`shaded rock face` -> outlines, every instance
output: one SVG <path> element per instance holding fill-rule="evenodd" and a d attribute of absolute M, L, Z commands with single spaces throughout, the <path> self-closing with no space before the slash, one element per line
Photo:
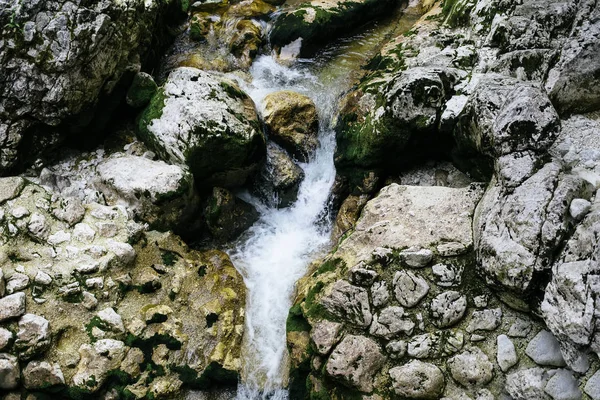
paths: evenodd
<path fill-rule="evenodd" d="M 231 81 L 218 75 L 193 68 L 183 67 L 172 71 L 166 82 L 158 91 L 142 114 L 139 121 L 139 135 L 149 148 L 156 152 L 162 159 L 171 163 L 188 167 L 196 180 L 203 184 L 229 187 L 242 185 L 255 170 L 264 157 L 266 150 L 265 139 L 261 130 L 253 101 Z"/>
<path fill-rule="evenodd" d="M 77 140 L 84 142 L 101 132 L 119 99 L 124 98 L 124 91 L 134 75 L 147 59 L 157 57 L 151 53 L 160 43 L 156 36 L 164 36 L 165 20 L 172 19 L 181 6 L 179 1 L 170 2 L 131 0 L 115 2 L 95 0 L 86 2 L 52 1 L 26 1 L 8 0 L 3 2 L 0 12 L 1 39 L 0 44 L 0 64 L 4 78 L 0 83 L 0 148 L 0 174 L 5 174 L 15 168 L 30 163 L 64 138 L 67 131 L 77 135 Z"/>
<path fill-rule="evenodd" d="M 69 397 L 75 391 L 101 397 L 114 390 L 135 393 L 137 397 L 163 398 L 180 395 L 180 390 L 187 387 L 206 388 L 216 380 L 221 384 L 236 384 L 241 367 L 240 352 L 244 322 L 245 288 L 241 277 L 225 253 L 215 250 L 199 252 L 191 250 L 174 234 L 154 232 L 131 220 L 123 206 L 107 206 L 91 203 L 79 207 L 24 179 L 2 178 L 0 184 L 2 199 L 0 203 L 0 312 L 1 320 L 0 387 L 4 390 L 16 389 L 21 385 L 31 391 L 42 390 Z M 15 291 L 7 294 L 6 286 Z"/>
<path fill-rule="evenodd" d="M 235 238 L 258 220 L 259 215 L 255 208 L 250 204 L 237 197 L 228 190 L 221 188 L 214 188 L 212 195 L 208 200 L 204 213 L 208 229 L 213 237 L 219 241 L 227 241 Z"/>

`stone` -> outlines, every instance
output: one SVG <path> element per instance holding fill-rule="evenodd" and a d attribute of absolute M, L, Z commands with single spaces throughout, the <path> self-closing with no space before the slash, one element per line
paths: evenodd
<path fill-rule="evenodd" d="M 227 189 L 215 187 L 205 209 L 204 214 L 209 231 L 214 238 L 220 241 L 226 241 L 234 239 L 258 220 L 259 215 L 254 206 L 238 198 Z"/>
<path fill-rule="evenodd" d="M 480 387 L 490 382 L 493 377 L 493 366 L 486 354 L 482 352 L 479 348 L 472 347 L 453 357 L 448 360 L 447 365 L 454 380 L 466 387 Z"/>
<path fill-rule="evenodd" d="M 94 239 L 96 235 L 95 231 L 92 227 L 85 223 L 79 223 L 75 225 L 72 235 L 74 239 L 82 243 L 91 243 Z"/>
<path fill-rule="evenodd" d="M 466 246 L 462 243 L 458 242 L 450 242 L 441 244 L 436 247 L 439 256 L 444 257 L 453 257 L 465 254 L 468 250 Z"/>
<path fill-rule="evenodd" d="M 20 273 L 16 272 L 6 280 L 6 291 L 9 295 L 19 291 L 26 289 L 29 285 L 30 279 L 27 275 Z"/>
<path fill-rule="evenodd" d="M 365 289 L 352 285 L 344 280 L 338 280 L 331 286 L 329 291 L 326 291 L 326 295 L 321 299 L 321 303 L 328 311 L 347 322 L 359 326 L 365 327 L 370 325 L 372 320 L 372 315 L 369 302 L 368 293 Z"/>
<path fill-rule="evenodd" d="M 520 370 L 507 375 L 506 380 L 506 390 L 513 400 L 528 400 L 533 399 L 546 400 L 550 400 L 550 397 L 545 393 L 544 389 L 548 381 L 549 377 L 545 370 L 541 368 L 532 368 L 528 369 Z"/>
<path fill-rule="evenodd" d="M 49 321 L 40 316 L 32 314 L 25 314 L 20 318 L 18 325 L 19 329 L 16 336 L 15 347 L 19 352 L 19 358 L 27 360 L 45 350 L 49 347 L 51 342 Z"/>
<path fill-rule="evenodd" d="M 6 296 L 0 299 L 0 322 L 10 319 L 15 318 L 22 316 L 26 312 L 26 308 L 25 293 L 19 292 L 14 294 Z"/>
<path fill-rule="evenodd" d="M 414 360 L 402 366 L 391 368 L 389 374 L 392 380 L 392 386 L 395 394 L 402 398 L 415 399 L 437 399 L 441 397 L 445 387 L 445 380 L 444 375 L 440 369 L 435 365 L 417 360 Z"/>
<path fill-rule="evenodd" d="M 0 351 L 6 350 L 11 342 L 12 342 L 13 336 L 14 336 L 12 332 L 7 329 L 3 328 L 0 328 Z"/>
<path fill-rule="evenodd" d="M 140 287 L 140 290 L 144 293 L 151 293 L 156 291 L 162 287 L 160 275 L 155 272 L 155 270 L 149 267 L 147 267 L 142 269 L 134 279 L 134 284 Z"/>
<path fill-rule="evenodd" d="M 579 387 L 578 380 L 574 377 L 572 372 L 564 369 L 560 369 L 555 371 L 546 384 L 544 391 L 554 400 L 582 400 L 582 393 Z"/>
<path fill-rule="evenodd" d="M 153 323 L 158 323 L 166 321 L 173 312 L 172 308 L 166 305 L 157 305 L 148 308 L 145 312 L 144 315 L 145 322 L 148 324 Z"/>
<path fill-rule="evenodd" d="M 480 311 L 476 311 L 472 313 L 471 319 L 467 327 L 467 332 L 471 333 L 479 331 L 492 331 L 496 329 L 500 326 L 502 319 L 502 311 L 500 307 L 495 309 L 488 309 Z"/>
<path fill-rule="evenodd" d="M 508 336 L 513 337 L 523 338 L 528 336 L 531 331 L 533 327 L 531 322 L 523 319 L 518 318 L 514 322 L 509 329 Z"/>
<path fill-rule="evenodd" d="M 35 238 L 39 240 L 46 240 L 48 233 L 48 225 L 45 217 L 41 214 L 37 213 L 33 213 L 29 220 L 27 227 L 30 234 Z"/>
<path fill-rule="evenodd" d="M 128 105 L 134 108 L 140 108 L 146 106 L 150 101 L 158 89 L 158 87 L 153 78 L 150 74 L 143 72 L 138 72 L 135 76 L 128 90 L 126 97 L 126 101 Z"/>
<path fill-rule="evenodd" d="M 264 200 L 269 204 L 282 208 L 290 206 L 297 198 L 299 187 L 305 175 L 304 171 L 298 166 L 284 150 L 272 142 L 268 142 L 267 147 L 267 154 L 265 162 L 261 167 L 253 182 L 253 190 Z"/>
<path fill-rule="evenodd" d="M 188 67 L 181 67 L 172 71 L 164 85 L 159 89 L 139 119 L 139 136 L 149 148 L 169 163 L 188 167 L 196 181 L 216 186 L 229 187 L 242 185 L 256 169 L 266 153 L 265 139 L 261 130 L 253 101 L 232 81 L 215 74 Z"/>
<path fill-rule="evenodd" d="M 458 266 L 451 265 L 445 264 L 436 264 L 432 266 L 432 272 L 436 280 L 436 285 L 443 287 L 450 287 L 459 285 L 462 281 L 462 268 Z"/>
<path fill-rule="evenodd" d="M 342 341 L 335 348 L 327 361 L 325 368 L 325 372 L 332 378 L 340 381 L 349 387 L 354 388 L 362 392 L 368 393 L 373 390 L 373 379 L 375 375 L 383 365 L 385 358 L 382 354 L 379 345 L 371 339 L 362 336 L 346 335 Z"/>
<path fill-rule="evenodd" d="M 41 285 L 46 286 L 50 285 L 52 282 L 52 277 L 48 274 L 42 271 L 38 271 L 35 277 L 34 278 L 34 283 Z"/>
<path fill-rule="evenodd" d="M 271 138 L 275 141 L 301 162 L 306 162 L 313 155 L 318 145 L 318 137 L 317 139 L 319 121 L 315 105 L 309 97 L 292 91 L 279 91 L 266 96 L 263 103 L 263 117 Z"/>
<path fill-rule="evenodd" d="M 569 212 L 572 218 L 578 221 L 582 219 L 590 211 L 592 203 L 584 199 L 576 198 L 571 201 L 569 208 Z"/>
<path fill-rule="evenodd" d="M 51 364 L 45 361 L 30 361 L 23 370 L 23 383 L 25 388 L 30 390 L 41 389 L 47 389 L 47 388 L 59 385 L 65 385 L 65 380 L 62 371 L 58 364 Z"/>
<path fill-rule="evenodd" d="M 590 396 L 592 400 L 600 400 L 600 369 L 590 377 L 586 383 L 584 389 L 585 393 Z"/>
<path fill-rule="evenodd" d="M 335 344 L 339 341 L 342 327 L 342 324 L 325 320 L 322 320 L 315 324 L 311 331 L 310 336 L 316 347 L 317 352 L 322 355 L 327 355 Z"/>
<path fill-rule="evenodd" d="M 96 313 L 96 316 L 105 324 L 107 328 L 116 333 L 125 333 L 125 328 L 121 316 L 112 308 L 106 308 Z"/>
<path fill-rule="evenodd" d="M 386 281 L 377 281 L 379 282 L 374 282 L 371 288 L 371 297 L 373 306 L 378 307 L 383 306 L 387 304 L 390 297 L 388 287 Z"/>
<path fill-rule="evenodd" d="M 18 387 L 20 379 L 20 372 L 18 360 L 15 356 L 5 353 L 0 353 L 0 389 L 7 390 L 15 389 Z"/>
<path fill-rule="evenodd" d="M 402 270 L 395 273 L 393 281 L 394 293 L 396 298 L 402 306 L 409 308 L 416 306 L 427 294 L 429 291 L 429 286 L 424 278 L 409 271 Z"/>
<path fill-rule="evenodd" d="M 407 349 L 407 345 L 406 341 L 402 340 L 397 340 L 395 341 L 391 341 L 386 345 L 385 349 L 391 359 L 401 359 L 406 353 Z"/>
<path fill-rule="evenodd" d="M 0 180 L 0 204 L 1 204 L 18 196 L 26 184 L 26 181 L 21 177 L 2 177 Z"/>
<path fill-rule="evenodd" d="M 353 284 L 360 286 L 366 287 L 370 287 L 373 283 L 379 276 L 377 272 L 371 269 L 365 268 L 362 263 L 360 263 L 350 269 L 349 274 L 349 281 Z"/>
<path fill-rule="evenodd" d="M 433 257 L 433 253 L 430 249 L 410 250 L 402 250 L 399 255 L 401 261 L 407 266 L 413 268 L 422 268 L 428 265 L 431 261 Z"/>
<path fill-rule="evenodd" d="M 528 343 L 525 352 L 531 359 L 539 365 L 561 367 L 566 365 L 565 361 L 562 355 L 559 342 L 556 339 L 549 331 L 542 330 Z"/>
<path fill-rule="evenodd" d="M 72 379 L 73 385 L 93 392 L 103 385 L 110 371 L 118 369 L 126 354 L 127 349 L 122 341 L 110 339 L 102 339 L 97 341 L 92 345 L 83 343 L 79 349 L 80 359 L 77 369 Z"/>
<path fill-rule="evenodd" d="M 462 319 L 467 309 L 467 300 L 465 296 L 458 292 L 454 291 L 448 291 L 440 294 L 431 301 L 430 310 L 432 321 L 437 327 L 444 328 L 452 326 Z"/>
<path fill-rule="evenodd" d="M 409 356 L 420 359 L 427 358 L 431 357 L 436 351 L 439 343 L 439 336 L 432 334 L 423 334 L 412 337 L 412 338 L 409 342 L 407 351 Z"/>
<path fill-rule="evenodd" d="M 513 343 L 506 335 L 499 335 L 497 338 L 497 361 L 500 368 L 503 372 L 507 371 L 515 365 L 517 364 L 518 360 L 517 352 Z"/>
<path fill-rule="evenodd" d="M 125 357 L 120 366 L 120 370 L 128 374 L 133 377 L 138 377 L 141 372 L 140 366 L 144 361 L 144 355 L 142 351 L 138 348 L 129 348 Z"/>
<path fill-rule="evenodd" d="M 415 323 L 407 317 L 403 319 L 404 313 L 403 307 L 391 306 L 383 309 L 380 313 L 373 316 L 373 321 L 368 332 L 373 336 L 382 337 L 388 340 L 395 337 L 400 333 L 407 335 L 411 335 L 415 327 Z"/>

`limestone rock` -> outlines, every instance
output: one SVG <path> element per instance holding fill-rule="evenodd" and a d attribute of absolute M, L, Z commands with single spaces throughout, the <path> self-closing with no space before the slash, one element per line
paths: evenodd
<path fill-rule="evenodd" d="M 471 348 L 449 359 L 447 364 L 454 379 L 462 385 L 466 387 L 480 387 L 490 382 L 493 377 L 493 366 L 486 354 L 477 348 Z"/>
<path fill-rule="evenodd" d="M 26 360 L 43 351 L 50 345 L 50 328 L 49 321 L 40 316 L 32 314 L 25 314 L 20 318 L 18 325 L 19 329 L 16 336 L 15 347 L 19 352 L 19 357 Z"/>
<path fill-rule="evenodd" d="M 265 155 L 265 139 L 260 129 L 254 103 L 234 82 L 211 73 L 188 67 L 181 67 L 171 72 L 165 84 L 159 90 L 141 116 L 139 124 L 139 133 L 142 140 L 164 160 L 175 164 L 188 166 L 196 181 L 213 185 L 228 186 L 236 186 L 244 183 Z"/>
<path fill-rule="evenodd" d="M 435 365 L 417 360 L 414 360 L 404 365 L 390 369 L 389 373 L 392 380 L 392 384 L 395 394 L 403 398 L 414 399 L 439 399 L 443 392 L 445 387 L 445 379 L 441 370 Z"/>
<path fill-rule="evenodd" d="M 502 320 L 503 313 L 501 308 L 494 309 L 488 309 L 480 311 L 476 311 L 472 313 L 471 320 L 467 327 L 467 332 L 486 331 L 492 331 L 499 327 Z"/>
<path fill-rule="evenodd" d="M 25 293 L 20 292 L 3 297 L 0 300 L 0 322 L 13 318 L 19 317 L 25 314 L 26 306 Z"/>
<path fill-rule="evenodd" d="M 158 89 L 158 87 L 152 76 L 144 72 L 138 72 L 135 76 L 128 90 L 126 97 L 126 101 L 128 105 L 134 108 L 138 108 L 143 107 L 148 104 Z"/>
<path fill-rule="evenodd" d="M 564 369 L 555 370 L 554 373 L 548 381 L 544 389 L 547 394 L 554 400 L 582 400 L 582 393 L 579 388 L 577 379 L 574 377 L 572 372 Z"/>
<path fill-rule="evenodd" d="M 402 306 L 410 308 L 415 306 L 426 296 L 429 291 L 429 286 L 424 278 L 412 272 L 403 270 L 397 272 L 394 276 L 393 284 L 395 296 Z"/>
<path fill-rule="evenodd" d="M 264 109 L 263 116 L 266 125 L 270 133 L 270 137 L 300 161 L 306 162 L 316 149 L 318 145 L 318 117 L 315 105 L 309 97 L 292 91 L 281 91 L 267 95 L 264 100 Z"/>
<path fill-rule="evenodd" d="M 119 333 L 125 333 L 125 328 L 121 316 L 112 308 L 107 308 L 100 311 L 96 314 L 99 319 L 105 324 L 108 329 L 114 332 Z"/>
<path fill-rule="evenodd" d="M 379 345 L 371 339 L 362 336 L 346 335 L 344 339 L 335 348 L 329 358 L 325 367 L 326 373 L 333 378 L 338 380 L 349 387 L 358 389 L 359 391 L 367 393 L 373 391 L 373 379 L 385 361 L 385 357 L 382 354 Z"/>
<path fill-rule="evenodd" d="M 404 318 L 404 310 L 402 307 L 392 306 L 384 309 L 378 314 L 373 316 L 373 320 L 369 332 L 372 336 L 382 337 L 388 340 L 395 337 L 400 333 L 410 335 L 415 327 L 415 323 L 408 317 Z"/>
<path fill-rule="evenodd" d="M 454 291 L 447 291 L 449 292 L 444 292 L 434 298 L 431 303 L 430 310 L 433 320 L 432 320 L 435 325 L 441 328 L 449 327 L 457 323 L 464 316 L 467 306 L 466 296 L 462 295 L 458 292 Z"/>
<path fill-rule="evenodd" d="M 11 342 L 14 336 L 12 332 L 7 329 L 3 328 L 0 328 L 0 351 L 6 350 L 8 346 Z"/>
<path fill-rule="evenodd" d="M 65 379 L 58 363 L 53 365 L 45 361 L 32 361 L 23 369 L 23 379 L 25 388 L 30 389 L 46 389 L 53 386 L 65 384 Z"/>
<path fill-rule="evenodd" d="M 5 353 L 0 353 L 0 389 L 6 390 L 15 389 L 17 388 L 20 380 L 20 372 L 18 360 L 15 356 Z"/>
<path fill-rule="evenodd" d="M 507 371 L 515 365 L 517 364 L 518 360 L 517 352 L 513 343 L 506 335 L 499 335 L 497 338 L 497 361 L 500 368 L 503 372 Z"/>
<path fill-rule="evenodd" d="M 559 343 L 554 336 L 550 332 L 543 330 L 538 333 L 528 344 L 525 352 L 533 361 L 540 365 L 545 365 L 558 367 L 565 366 L 565 362 L 562 355 Z"/>
<path fill-rule="evenodd" d="M 212 196 L 208 199 L 208 203 L 204 213 L 209 230 L 213 237 L 218 240 L 223 241 L 234 239 L 258 220 L 259 216 L 255 208 L 250 204 L 234 196 L 235 195 L 226 189 L 216 187 L 213 189 Z"/>
<path fill-rule="evenodd" d="M 322 355 L 328 354 L 332 348 L 340 339 L 340 332 L 342 328 L 342 324 L 325 320 L 317 322 L 311 331 L 311 340 L 315 343 L 317 351 Z"/>
<path fill-rule="evenodd" d="M 77 371 L 72 379 L 74 385 L 94 392 L 103 384 L 106 379 L 109 372 L 113 370 L 118 369 L 126 354 L 127 349 L 123 342 L 111 339 L 100 339 L 92 345 L 86 343 L 79 348 L 79 353 L 81 358 L 77 367 Z"/>
<path fill-rule="evenodd" d="M 350 323 L 365 327 L 370 325 L 372 320 L 372 316 L 369 303 L 368 292 L 364 289 L 350 284 L 344 280 L 339 280 L 334 283 L 328 293 L 322 298 L 321 302 L 328 311 Z"/>
<path fill-rule="evenodd" d="M 545 370 L 541 368 L 531 368 L 529 369 L 519 370 L 508 375 L 506 379 L 506 389 L 509 395 L 515 400 L 527 400 L 531 399 L 550 400 L 550 397 L 545 393 L 544 389 L 549 378 Z"/>

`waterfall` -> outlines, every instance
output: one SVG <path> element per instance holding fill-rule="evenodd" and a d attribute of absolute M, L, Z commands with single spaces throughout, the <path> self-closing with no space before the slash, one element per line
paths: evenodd
<path fill-rule="evenodd" d="M 243 87 L 259 107 L 265 96 L 271 92 L 287 89 L 308 95 L 314 100 L 320 115 L 319 148 L 309 162 L 299 164 L 305 173 L 305 178 L 301 184 L 296 202 L 288 208 L 280 209 L 270 208 L 248 194 L 245 199 L 253 204 L 260 211 L 260 218 L 238 241 L 230 252 L 231 259 L 243 276 L 248 290 L 245 339 L 243 350 L 243 381 L 238 389 L 237 400 L 267 398 L 276 400 L 288 398 L 285 386 L 286 361 L 285 323 L 291 303 L 296 281 L 306 274 L 308 264 L 328 248 L 331 223 L 326 213 L 330 190 L 335 178 L 335 169 L 333 161 L 335 142 L 331 124 L 333 105 L 337 96 L 326 89 L 308 70 L 307 65 L 291 68 L 277 64 L 271 57 L 263 56 L 255 61 L 251 69 L 253 81 Z"/>

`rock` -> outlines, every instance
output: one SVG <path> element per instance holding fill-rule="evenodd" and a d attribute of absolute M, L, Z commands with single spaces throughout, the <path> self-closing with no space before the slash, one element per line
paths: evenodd
<path fill-rule="evenodd" d="M 144 72 L 138 72 L 135 76 L 131 85 L 128 90 L 126 97 L 126 101 L 128 105 L 134 108 L 140 108 L 146 106 L 150 101 L 158 89 L 158 87 L 152 76 Z"/>
<path fill-rule="evenodd" d="M 464 317 L 467 306 L 467 301 L 466 296 L 462 295 L 458 292 L 454 291 L 447 291 L 449 292 L 444 292 L 437 296 L 431 301 L 430 310 L 433 322 L 437 327 L 444 328 L 449 327 L 455 324 Z"/>
<path fill-rule="evenodd" d="M 365 327 L 370 325 L 372 320 L 372 316 L 369 303 L 368 292 L 364 289 L 350 284 L 346 281 L 342 280 L 337 280 L 331 287 L 329 291 L 326 290 L 326 295 L 321 299 L 321 303 L 325 308 L 328 311 L 347 322 L 359 326 Z"/>
<path fill-rule="evenodd" d="M 368 393 L 373 390 L 373 379 L 383 365 L 385 358 L 382 354 L 379 345 L 371 339 L 361 336 L 347 335 L 335 348 L 329 358 L 325 366 L 326 373 L 331 377 L 341 382 L 351 388 L 355 388 L 362 392 Z"/>
<path fill-rule="evenodd" d="M 0 389 L 6 390 L 15 389 L 17 388 L 20 380 L 20 372 L 18 360 L 15 356 L 5 353 L 0 353 Z"/>
<path fill-rule="evenodd" d="M 589 395 L 592 399 L 592 400 L 596 400 L 600 399 L 600 371 L 598 371 L 588 379 L 584 388 L 585 393 Z"/>
<path fill-rule="evenodd" d="M 86 309 L 91 310 L 95 309 L 98 305 L 98 301 L 94 294 L 90 293 L 91 292 L 84 291 L 82 294 L 83 298 L 82 300 L 82 304 Z"/>
<path fill-rule="evenodd" d="M 526 348 L 525 353 L 535 362 L 540 365 L 546 365 L 550 366 L 561 367 L 566 365 L 562 355 L 559 343 L 551 333 L 545 330 L 542 330 L 530 341 Z"/>
<path fill-rule="evenodd" d="M 467 332 L 472 333 L 478 331 L 492 331 L 498 328 L 502 320 L 502 308 L 497 308 L 495 309 L 488 309 L 480 311 L 476 311 L 472 313 L 471 320 L 467 327 Z"/>
<path fill-rule="evenodd" d="M 371 297 L 373 306 L 378 307 L 383 306 L 387 304 L 390 296 L 386 281 L 374 282 L 371 288 Z"/>
<path fill-rule="evenodd" d="M 141 140 L 164 160 L 174 164 L 187 166 L 197 182 L 213 185 L 226 186 L 237 186 L 244 183 L 265 155 L 265 140 L 259 126 L 258 118 L 252 100 L 231 81 L 213 74 L 193 68 L 183 67 L 172 71 L 164 86 L 160 88 L 142 114 L 139 123 L 139 133 Z"/>
<path fill-rule="evenodd" d="M 309 97 L 292 91 L 282 91 L 268 94 L 264 100 L 264 108 L 263 117 L 271 138 L 275 141 L 299 160 L 305 162 L 313 155 L 318 145 L 318 117 L 315 105 Z"/>
<path fill-rule="evenodd" d="M 509 329 L 508 336 L 513 337 L 523 338 L 528 336 L 531 331 L 533 327 L 532 323 L 529 321 L 520 318 L 516 319 Z"/>
<path fill-rule="evenodd" d="M 21 177 L 4 177 L 0 179 L 0 204 L 19 196 L 26 183 L 26 181 Z"/>
<path fill-rule="evenodd" d="M 26 312 L 26 308 L 25 293 L 19 292 L 14 294 L 4 297 L 0 299 L 0 322 L 13 318 L 21 317 Z"/>
<path fill-rule="evenodd" d="M 550 400 L 550 397 L 543 391 L 549 378 L 545 370 L 541 368 L 529 368 L 531 369 L 519 370 L 506 376 L 506 390 L 513 400 L 528 400 L 533 399 L 546 400 Z"/>
<path fill-rule="evenodd" d="M 253 189 L 264 200 L 269 204 L 272 204 L 282 208 L 291 205 L 296 199 L 300 185 L 305 175 L 303 170 L 297 165 L 293 161 L 282 149 L 270 141 L 267 145 L 267 155 L 265 163 L 261 168 L 254 181 Z"/>
<path fill-rule="evenodd" d="M 345 233 L 349 232 L 354 228 L 357 221 L 364 206 L 369 199 L 369 195 L 349 195 L 343 202 L 337 214 L 332 234 L 332 239 L 335 241 L 339 240 Z"/>
<path fill-rule="evenodd" d="M 396 341 L 391 341 L 387 344 L 385 349 L 391 359 L 398 359 L 402 358 L 406 354 L 407 348 L 407 343 L 401 339 Z"/>
<path fill-rule="evenodd" d="M 7 329 L 3 328 L 0 328 L 0 351 L 6 350 L 11 342 L 12 342 L 13 337 L 13 333 Z"/>
<path fill-rule="evenodd" d="M 404 314 L 404 310 L 402 307 L 392 306 L 384 309 L 378 314 L 373 316 L 373 321 L 369 330 L 369 333 L 374 336 L 382 337 L 388 340 L 395 337 L 400 333 L 403 333 L 407 335 L 411 335 L 415 326 L 414 322 L 408 318 L 403 318 Z"/>
<path fill-rule="evenodd" d="M 9 295 L 19 291 L 26 289 L 29 285 L 30 279 L 27 275 L 16 272 L 11 277 L 6 280 L 6 291 Z"/>
<path fill-rule="evenodd" d="M 162 286 L 160 275 L 158 275 L 154 269 L 147 267 L 142 269 L 134 279 L 134 284 L 139 287 L 142 293 L 151 293 L 159 290 Z"/>
<path fill-rule="evenodd" d="M 414 360 L 404 365 L 390 369 L 389 374 L 392 380 L 392 386 L 395 394 L 403 398 L 414 399 L 439 399 L 444 391 L 445 385 L 445 379 L 443 373 L 437 366 L 417 360 Z"/>
<path fill-rule="evenodd" d="M 560 369 L 554 372 L 554 373 L 548 381 L 544 389 L 547 394 L 554 400 L 582 400 L 582 393 L 579 387 L 578 381 L 574 377 L 572 372 L 562 369 Z"/>
<path fill-rule="evenodd" d="M 94 392 L 103 385 L 110 371 L 118 369 L 126 354 L 127 349 L 123 342 L 111 339 L 100 339 L 92 345 L 88 344 L 83 344 L 79 349 L 79 353 L 81 357 L 75 374 L 72 379 L 74 385 L 81 388 Z"/>
<path fill-rule="evenodd" d="M 53 386 L 65 384 L 65 380 L 62 372 L 58 364 L 51 364 L 45 361 L 32 361 L 23 369 L 23 379 L 24 387 L 31 390 L 40 389 L 46 389 Z"/>
<path fill-rule="evenodd" d="M 434 334 L 425 334 L 414 336 L 408 344 L 408 355 L 412 357 L 421 359 L 426 358 L 433 356 L 436 351 L 439 344 L 439 336 Z"/>
<path fill-rule="evenodd" d="M 3 150 L 0 160 L 0 174 L 4 175 L 10 170 L 31 163 L 41 155 L 51 154 L 57 144 L 70 134 L 85 144 L 101 134 L 122 97 L 122 85 L 128 85 L 133 72 L 141 69 L 141 60 L 151 59 L 149 52 L 160 51 L 158 45 L 166 40 L 166 21 L 176 21 L 177 8 L 158 1 L 133 0 L 105 3 L 74 3 L 61 0 L 52 4 L 28 2 L 24 5 L 12 2 L 6 3 L 0 19 L 4 39 L 10 37 L 11 45 L 6 41 L 0 53 L 0 68 L 5 78 L 0 86 L 0 128 Z M 11 34 L 5 28 L 11 20 L 21 27 Z"/>
<path fill-rule="evenodd" d="M 401 251 L 399 255 L 400 259 L 403 263 L 409 267 L 414 268 L 422 268 L 428 265 L 431 261 L 433 257 L 433 252 L 428 249 L 412 250 L 410 249 Z"/>
<path fill-rule="evenodd" d="M 583 199 L 573 199 L 569 207 L 569 212 L 572 218 L 578 221 L 582 219 L 589 212 L 591 207 L 591 203 L 587 200 Z"/>
<path fill-rule="evenodd" d="M 505 335 L 499 335 L 497 338 L 497 361 L 500 368 L 503 372 L 507 371 L 518 363 L 518 358 L 515 347 L 512 341 Z"/>
<path fill-rule="evenodd" d="M 205 209 L 204 213 L 209 230 L 213 237 L 220 241 L 226 241 L 234 239 L 258 220 L 259 215 L 255 208 L 250 204 L 234 196 L 231 192 L 226 189 L 215 187 Z"/>
<path fill-rule="evenodd" d="M 110 330 L 116 333 L 125 333 L 125 328 L 121 316 L 112 308 L 106 308 L 96 313 L 96 315 L 106 326 Z"/>
<path fill-rule="evenodd" d="M 20 318 L 18 325 L 19 329 L 16 336 L 15 347 L 19 352 L 19 357 L 25 360 L 30 359 L 32 356 L 44 351 L 50 344 L 50 328 L 49 321 L 40 316 L 32 314 L 25 314 Z"/>
<path fill-rule="evenodd" d="M 493 365 L 489 360 L 486 354 L 477 348 L 473 347 L 468 349 L 457 355 L 449 359 L 447 365 L 454 380 L 466 387 L 480 387 L 490 382 L 493 377 Z"/>
<path fill-rule="evenodd" d="M 323 355 L 327 355 L 335 344 L 339 341 L 342 324 L 325 320 L 317 322 L 311 331 L 311 339 L 314 343 L 319 354 Z"/>
<path fill-rule="evenodd" d="M 128 374 L 133 377 L 138 377 L 141 372 L 140 366 L 144 361 L 144 355 L 142 351 L 138 348 L 132 348 L 128 350 L 128 351 L 123 361 L 120 366 L 120 370 Z"/>
<path fill-rule="evenodd" d="M 436 285 L 443 287 L 450 287 L 459 285 L 462 281 L 462 268 L 458 266 L 443 264 L 436 264 L 432 266 L 432 272 L 436 280 Z"/>
<path fill-rule="evenodd" d="M 41 285 L 46 286 L 50 285 L 52 282 L 52 277 L 48 274 L 42 271 L 38 271 L 34 279 L 34 283 Z"/>
<path fill-rule="evenodd" d="M 449 242 L 451 243 L 446 243 L 438 245 L 436 249 L 440 257 L 451 257 L 458 256 L 464 254 L 468 251 L 464 244 L 457 242 Z"/>
<path fill-rule="evenodd" d="M 199 199 L 194 190 L 194 181 L 192 175 L 184 168 L 174 165 L 170 165 L 162 161 L 154 161 L 145 157 L 131 155 L 117 154 L 101 162 L 96 168 L 98 175 L 98 181 L 96 185 L 103 194 L 108 204 L 115 205 L 125 205 L 141 220 L 148 223 L 153 227 L 165 230 L 189 225 L 199 207 Z"/>
<path fill-rule="evenodd" d="M 409 271 L 402 270 L 395 273 L 393 283 L 395 296 L 401 305 L 408 308 L 414 307 L 426 296 L 429 291 L 429 286 L 425 280 L 425 279 Z"/>
<path fill-rule="evenodd" d="M 371 269 L 365 268 L 364 264 L 360 263 L 350 269 L 349 274 L 349 281 L 354 284 L 359 286 L 366 287 L 370 287 L 378 276 L 377 272 Z"/>

